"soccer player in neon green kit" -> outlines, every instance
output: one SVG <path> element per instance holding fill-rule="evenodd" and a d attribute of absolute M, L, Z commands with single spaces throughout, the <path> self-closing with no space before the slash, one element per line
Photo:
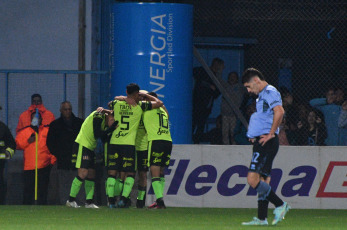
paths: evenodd
<path fill-rule="evenodd" d="M 118 122 L 115 122 L 113 115 L 108 113 L 99 112 L 104 110 L 101 106 L 96 111 L 92 112 L 85 120 L 82 125 L 82 126 L 73 146 L 74 150 L 73 151 L 77 153 L 76 168 L 78 168 L 78 174 L 73 181 L 71 187 L 70 196 L 66 203 L 66 206 L 76 208 L 80 207 L 76 202 L 76 197 L 79 192 L 84 181 L 85 185 L 86 201 L 85 208 L 99 208 L 93 202 L 94 191 L 95 181 L 94 183 L 95 175 L 95 165 L 94 158 L 95 154 L 94 151 L 97 145 L 97 139 L 99 138 L 103 139 L 116 128 Z"/>
<path fill-rule="evenodd" d="M 144 124 L 147 132 L 149 144 L 148 151 L 148 162 L 150 166 L 150 170 L 152 178 L 152 185 L 156 198 L 156 202 L 149 206 L 148 209 L 162 209 L 166 208 L 163 198 L 165 184 L 164 171 L 166 167 L 168 167 L 170 161 L 172 148 L 172 141 L 169 126 L 169 117 L 166 109 L 163 105 L 162 107 L 148 111 L 144 112 L 143 118 Z M 150 95 L 157 97 L 156 93 L 152 92 L 151 91 Z"/>
<path fill-rule="evenodd" d="M 136 165 L 137 165 L 136 169 L 138 176 L 138 192 L 136 206 L 138 208 L 142 208 L 146 205 L 145 204 L 147 185 L 148 160 L 148 142 L 147 133 L 144 126 L 143 119 L 143 113 L 139 124 L 139 125 L 136 137 L 135 145 L 136 151 Z M 147 94 L 148 92 L 144 90 L 140 90 L 140 94 L 141 93 Z"/>
<path fill-rule="evenodd" d="M 108 178 L 106 182 L 106 187 L 109 205 L 110 209 L 115 207 L 115 188 L 118 188 L 116 177 L 118 172 L 125 172 L 124 179 L 124 185 L 121 198 L 117 204 L 117 207 L 122 208 L 127 207 L 129 196 L 134 184 L 135 170 L 135 141 L 136 135 L 141 118 L 143 112 L 149 110 L 161 107 L 164 104 L 158 99 L 149 95 L 139 93 L 140 88 L 136 83 L 131 83 L 126 88 L 127 97 L 119 96 L 111 103 L 114 113 L 114 118 L 119 121 L 119 127 L 113 132 L 108 149 Z M 148 101 L 140 101 L 143 96 Z"/>

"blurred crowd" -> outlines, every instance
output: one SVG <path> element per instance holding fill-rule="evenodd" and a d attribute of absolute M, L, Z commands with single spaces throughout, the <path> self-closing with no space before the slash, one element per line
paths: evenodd
<path fill-rule="evenodd" d="M 214 102 L 221 94 L 215 83 L 202 67 L 198 67 L 194 68 L 193 74 L 195 81 L 193 93 L 193 141 L 195 144 L 202 143 L 207 143 L 221 145 L 246 145 L 250 144 L 246 136 L 247 129 L 235 112 L 236 109 L 240 110 L 247 122 L 254 111 L 256 111 L 255 105 L 256 97 L 253 95 L 249 95 L 241 83 L 237 72 L 230 72 L 226 82 L 222 77 L 222 73 L 224 69 L 224 61 L 219 58 L 215 58 L 212 62 L 210 68 L 227 93 L 233 103 L 232 107 L 223 96 L 220 110 L 220 114 L 215 120 L 215 127 L 208 130 L 208 119 L 211 113 Z M 285 110 L 285 116 L 280 127 L 280 131 L 279 135 L 280 145 L 305 146 L 347 146 L 347 104 L 346 89 L 339 87 L 327 87 L 324 97 L 311 99 L 310 101 L 300 101 L 287 87 L 280 87 L 279 90 L 281 94 L 283 106 Z"/>

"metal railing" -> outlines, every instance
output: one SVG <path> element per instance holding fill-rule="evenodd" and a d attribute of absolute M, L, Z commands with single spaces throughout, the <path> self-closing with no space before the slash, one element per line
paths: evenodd
<path fill-rule="evenodd" d="M 67 86 L 66 83 L 67 79 L 67 75 L 78 74 L 78 75 L 83 74 L 83 75 L 87 74 L 91 74 L 104 75 L 110 73 L 107 71 L 100 71 L 90 70 L 86 71 L 70 70 L 36 70 L 16 69 L 0 69 L 0 75 L 1 73 L 5 74 L 5 104 L 4 108 L 6 111 L 5 119 L 5 123 L 8 124 L 8 120 L 9 92 L 9 78 L 10 74 L 19 74 L 17 73 L 24 74 L 59 74 L 63 75 L 63 96 L 64 102 L 66 99 L 66 95 L 67 89 L 66 91 Z"/>

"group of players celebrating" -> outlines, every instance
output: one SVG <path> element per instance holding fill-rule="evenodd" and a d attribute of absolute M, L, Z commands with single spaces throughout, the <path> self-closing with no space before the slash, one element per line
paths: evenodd
<path fill-rule="evenodd" d="M 137 170 L 139 177 L 137 208 L 145 207 L 145 202 L 148 166 L 150 170 L 152 179 L 152 186 L 157 200 L 147 208 L 152 209 L 160 209 L 165 208 L 163 194 L 165 183 L 164 170 L 169 164 L 172 147 L 172 141 L 169 128 L 168 113 L 162 102 L 157 97 L 155 93 L 140 92 L 140 87 L 136 84 L 132 83 L 127 86 L 127 96 L 117 96 L 113 101 L 109 102 L 110 109 L 99 108 L 88 116 L 82 126 L 74 147 L 77 154 L 76 166 L 78 173 L 71 186 L 70 198 L 65 205 L 72 207 L 79 207 L 76 202 L 76 196 L 85 181 L 86 201 L 86 208 L 98 208 L 93 202 L 95 172 L 94 167 L 94 150 L 97 144 L 97 139 L 101 138 L 105 144 L 105 153 L 108 170 L 108 177 L 106 183 L 106 192 L 108 199 L 108 207 L 113 208 L 120 208 L 129 207 L 129 197 L 134 183 Z M 251 115 L 247 136 L 253 145 L 253 155 L 247 177 L 248 184 L 258 192 L 258 217 L 254 217 L 251 221 L 242 223 L 242 225 L 268 225 L 267 217 L 269 201 L 275 206 L 273 224 L 274 225 L 283 220 L 290 207 L 288 203 L 279 198 L 270 186 L 272 164 L 279 148 L 279 142 L 278 137 L 279 129 L 284 113 L 281 96 L 277 89 L 267 83 L 261 72 L 253 68 L 249 68 L 243 73 L 242 80 L 248 92 L 259 96 L 256 102 L 257 111 Z M 117 203 L 115 197 L 120 197 Z"/>
<path fill-rule="evenodd" d="M 106 193 L 108 201 L 108 207 L 113 208 L 125 208 L 130 206 L 130 193 L 134 185 L 136 172 L 138 173 L 138 194 L 136 208 L 143 208 L 145 204 L 147 181 L 147 175 L 148 169 L 150 169 L 153 189 L 156 197 L 156 202 L 146 208 L 151 209 L 166 209 L 163 198 L 165 183 L 164 174 L 164 170 L 169 164 L 172 148 L 172 141 L 169 126 L 168 113 L 162 101 L 158 99 L 155 93 L 141 90 L 137 84 L 132 83 L 126 86 L 126 92 L 127 96 L 116 96 L 113 101 L 108 103 L 109 109 L 105 109 L 101 107 L 91 113 L 85 120 L 75 141 L 74 150 L 76 154 L 76 168 L 78 168 L 77 175 L 71 184 L 70 196 L 66 203 L 67 206 L 75 208 L 81 207 L 76 202 L 76 197 L 80 190 L 84 181 L 86 197 L 85 208 L 99 208 L 93 202 L 95 178 L 95 156 L 94 151 L 97 145 L 97 141 L 100 137 L 104 144 L 105 163 L 108 171 L 108 176 L 106 182 Z"/>

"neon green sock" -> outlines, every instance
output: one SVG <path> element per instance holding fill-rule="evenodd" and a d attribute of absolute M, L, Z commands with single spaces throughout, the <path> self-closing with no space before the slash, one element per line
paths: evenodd
<path fill-rule="evenodd" d="M 112 177 L 108 177 L 106 183 L 106 194 L 109 198 L 113 198 L 115 195 L 115 187 L 116 179 Z"/>
<path fill-rule="evenodd" d="M 162 187 L 161 182 L 159 177 L 153 177 L 152 180 L 152 185 L 156 198 L 159 199 L 163 197 Z"/>
<path fill-rule="evenodd" d="M 127 177 L 124 182 L 123 193 L 122 191 L 122 196 L 128 198 L 132 189 L 133 185 L 134 185 L 134 181 L 135 181 L 133 177 Z"/>
<path fill-rule="evenodd" d="M 85 185 L 83 186 L 85 186 L 86 200 L 92 200 L 94 195 L 94 192 L 95 182 L 91 180 L 86 179 L 85 181 Z"/>
<path fill-rule="evenodd" d="M 70 193 L 70 197 L 72 197 L 76 198 L 76 197 L 79 192 L 82 185 L 83 181 L 80 180 L 75 177 L 72 183 Z"/>
<path fill-rule="evenodd" d="M 164 194 L 165 186 L 165 178 L 164 177 L 160 177 L 160 183 L 162 187 L 162 194 Z"/>
<path fill-rule="evenodd" d="M 120 196 L 122 192 L 124 184 L 124 181 L 119 178 L 117 178 L 115 184 L 115 196 Z"/>
<path fill-rule="evenodd" d="M 138 191 L 137 200 L 144 200 L 146 193 L 146 187 L 144 187 L 138 186 Z"/>

